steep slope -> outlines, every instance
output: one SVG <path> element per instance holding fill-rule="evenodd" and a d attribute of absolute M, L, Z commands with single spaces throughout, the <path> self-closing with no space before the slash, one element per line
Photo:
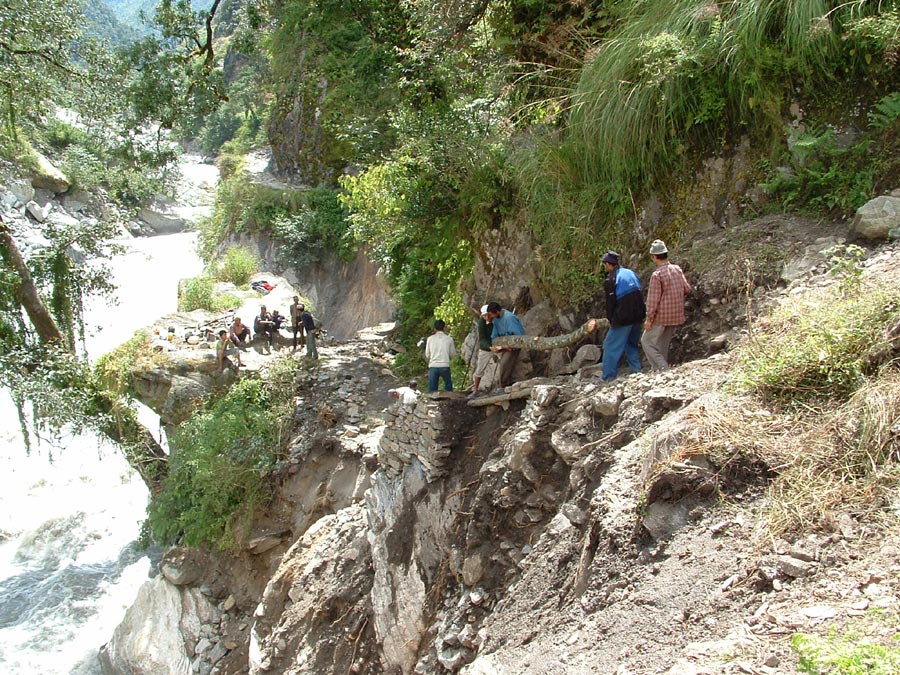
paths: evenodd
<path fill-rule="evenodd" d="M 378 336 L 323 348 L 320 363 L 298 370 L 297 429 L 290 460 L 272 478 L 275 500 L 231 553 L 197 565 L 190 553 L 170 554 L 162 567 L 167 583 L 179 584 L 183 595 L 198 589 L 217 604 L 220 615 L 198 631 L 182 631 L 185 658 L 201 673 L 462 673 L 472 675 L 571 673 L 789 673 L 798 661 L 787 640 L 797 631 L 827 631 L 877 606 L 890 626 L 897 609 L 896 522 L 883 508 L 881 522 L 867 521 L 861 511 L 835 509 L 815 533 L 767 537 L 768 486 L 784 467 L 785 455 L 766 451 L 756 439 L 764 436 L 786 447 L 810 431 L 799 417 L 778 414 L 726 386 L 737 363 L 729 350 L 687 362 L 664 373 L 627 375 L 604 387 L 585 368 L 573 376 L 532 378 L 512 386 L 524 398 L 473 409 L 461 397 L 423 398 L 408 407 L 392 403 L 385 390 L 394 382 Z M 723 294 L 723 270 L 734 263 L 730 256 L 708 266 L 710 277 L 693 276 L 704 292 L 693 309 L 694 335 L 711 335 L 730 325 L 734 341 L 740 325 L 729 323 L 746 304 L 767 305 L 831 283 L 826 251 L 835 238 L 794 220 L 794 227 L 768 229 L 768 245 L 792 249 L 791 264 L 778 272 L 794 278 L 767 292 Z M 878 250 L 867 263 L 864 274 L 897 283 L 897 245 Z M 694 246 L 694 253 L 719 248 L 715 236 Z M 197 624 L 189 608 L 182 610 L 182 623 Z M 900 388 L 886 381 L 885 388 L 896 402 Z M 900 423 L 889 404 L 887 425 Z"/>

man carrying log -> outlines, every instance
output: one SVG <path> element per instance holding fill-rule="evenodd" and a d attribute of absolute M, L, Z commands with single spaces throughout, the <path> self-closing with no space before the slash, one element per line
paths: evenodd
<path fill-rule="evenodd" d="M 524 336 L 524 329 L 518 317 L 511 311 L 504 309 L 498 302 L 492 302 L 487 305 L 486 321 L 492 324 L 491 341 L 504 336 Z M 493 345 L 489 348 L 493 352 L 500 352 L 500 362 L 498 370 L 498 387 L 500 391 L 511 383 L 511 377 L 520 354 L 519 348 L 497 346 Z"/>

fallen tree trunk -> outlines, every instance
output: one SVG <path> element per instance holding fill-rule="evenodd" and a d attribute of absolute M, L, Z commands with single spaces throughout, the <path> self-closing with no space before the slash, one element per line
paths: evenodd
<path fill-rule="evenodd" d="M 551 337 L 520 335 L 498 337 L 492 340 L 492 347 L 517 348 L 541 351 L 546 351 L 569 346 L 578 342 L 599 328 L 609 327 L 609 322 L 605 319 L 590 319 L 577 329 L 567 334 Z"/>

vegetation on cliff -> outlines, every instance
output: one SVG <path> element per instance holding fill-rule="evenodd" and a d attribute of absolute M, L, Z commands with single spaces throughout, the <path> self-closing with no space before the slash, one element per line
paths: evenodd
<path fill-rule="evenodd" d="M 294 197 L 278 217 L 264 213 L 273 195 L 226 184 L 226 202 L 241 190 L 241 211 L 263 217 L 235 218 L 235 207 L 219 211 L 212 238 L 250 226 L 265 228 L 294 247 L 315 249 L 317 240 L 365 246 L 385 268 L 399 304 L 403 340 L 412 345 L 436 312 L 458 332 L 469 324 L 461 299 L 469 291 L 474 260 L 487 245 L 485 234 L 505 224 L 528 232 L 533 248 L 530 276 L 536 289 L 561 306 L 578 308 L 598 294 L 602 276 L 597 250 L 608 247 L 629 251 L 644 243 L 632 227 L 644 198 L 658 194 L 668 210 L 654 235 L 677 238 L 689 230 L 686 188 L 702 157 L 729 153 L 740 139 L 749 139 L 756 162 L 746 180 L 767 186 L 772 203 L 789 209 L 845 216 L 898 175 L 896 77 L 898 10 L 894 3 L 763 0 L 728 3 L 663 0 L 655 2 L 607 2 L 589 9 L 572 3 L 522 2 L 455 3 L 452 12 L 427 1 L 397 4 L 373 0 L 352 4 L 294 0 L 273 7 L 247 4 L 230 49 L 247 49 L 245 72 L 260 75 L 252 84 L 238 74 L 231 77 L 241 97 L 252 89 L 268 106 L 252 106 L 253 127 L 267 129 L 278 170 L 300 183 L 336 194 L 345 211 L 311 197 L 302 205 Z M 207 126 L 203 134 L 225 137 L 220 133 Z M 856 129 L 848 139 L 838 136 L 847 128 Z"/>

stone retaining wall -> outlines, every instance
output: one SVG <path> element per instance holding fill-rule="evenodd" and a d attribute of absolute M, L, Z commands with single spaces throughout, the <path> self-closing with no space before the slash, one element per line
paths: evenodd
<path fill-rule="evenodd" d="M 412 462 L 413 457 L 417 458 L 424 468 L 428 483 L 447 474 L 447 460 L 455 439 L 449 438 L 444 425 L 440 404 L 421 396 L 415 404 L 396 403 L 385 412 L 385 428 L 379 447 L 378 455 L 379 463 L 387 475 L 391 478 L 397 477 L 402 471 L 404 467 Z"/>

